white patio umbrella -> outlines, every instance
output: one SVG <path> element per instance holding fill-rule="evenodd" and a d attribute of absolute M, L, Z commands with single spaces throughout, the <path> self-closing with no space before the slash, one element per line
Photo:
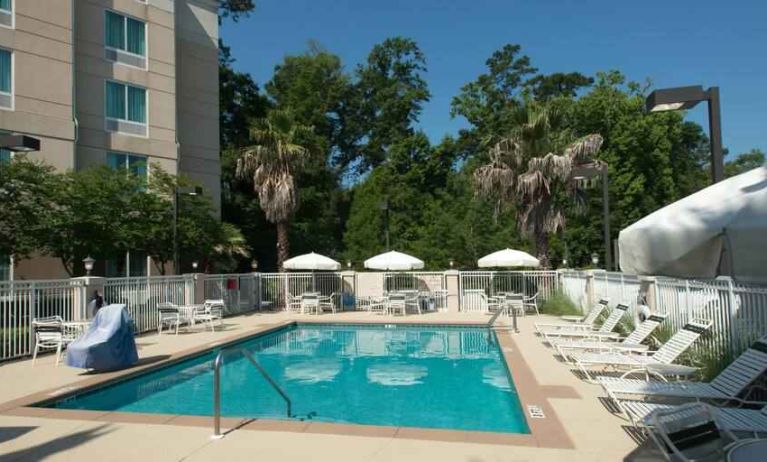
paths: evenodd
<path fill-rule="evenodd" d="M 395 251 L 391 251 L 381 254 L 380 254 L 365 260 L 364 265 L 365 268 L 389 271 L 405 271 L 417 269 L 422 269 L 424 266 L 424 261 L 410 255 Z"/>
<path fill-rule="evenodd" d="M 507 248 L 490 254 L 477 260 L 479 268 L 500 267 L 538 267 L 540 264 L 539 260 L 526 252 Z"/>
<path fill-rule="evenodd" d="M 312 252 L 311 253 L 300 255 L 286 260 L 283 265 L 285 269 L 296 270 L 317 270 L 336 271 L 341 269 L 341 264 L 338 262 L 328 257 Z"/>
<path fill-rule="evenodd" d="M 763 166 L 713 185 L 654 212 L 621 231 L 619 236 L 620 266 L 623 271 L 643 275 L 662 275 L 689 278 L 711 278 L 721 274 L 728 275 L 739 281 L 754 283 L 767 283 L 767 266 L 764 255 L 767 232 L 767 166 Z"/>

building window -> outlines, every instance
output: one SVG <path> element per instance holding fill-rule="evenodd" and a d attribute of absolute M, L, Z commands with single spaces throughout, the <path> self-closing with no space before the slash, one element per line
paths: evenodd
<path fill-rule="evenodd" d="M 13 4 L 13 0 L 0 0 L 0 26 L 12 28 L 14 27 Z"/>
<path fill-rule="evenodd" d="M 4 255 L 0 255 L 0 281 L 10 281 L 10 268 L 11 262 L 9 257 Z"/>
<path fill-rule="evenodd" d="M 141 56 L 145 56 L 146 41 L 146 24 L 141 21 L 118 14 L 110 11 L 106 11 L 105 28 L 105 43 L 109 47 Z"/>
<path fill-rule="evenodd" d="M 107 152 L 107 165 L 116 170 L 124 170 L 143 178 L 147 178 L 147 157 L 145 156 L 121 153 L 113 152 Z"/>
<path fill-rule="evenodd" d="M 114 131 L 132 135 L 147 136 L 147 94 L 146 89 L 126 84 L 111 81 L 107 81 L 106 86 L 106 106 L 105 110 L 107 122 L 106 127 L 108 131 Z"/>
<path fill-rule="evenodd" d="M 0 49 L 0 107 L 9 108 L 13 108 L 13 54 L 7 50 Z"/>
<path fill-rule="evenodd" d="M 123 258 L 108 260 L 105 263 L 105 277 L 142 277 L 147 275 L 147 255 L 141 252 L 128 252 Z"/>

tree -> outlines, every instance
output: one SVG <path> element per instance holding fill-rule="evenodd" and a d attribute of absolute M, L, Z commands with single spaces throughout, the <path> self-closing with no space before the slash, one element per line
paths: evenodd
<path fill-rule="evenodd" d="M 725 176 L 729 178 L 730 177 L 735 176 L 761 166 L 765 165 L 765 153 L 758 149 L 752 149 L 748 152 L 741 154 L 731 161 L 726 162 L 725 167 Z"/>
<path fill-rule="evenodd" d="M 348 140 L 338 158 L 338 162 L 343 169 L 354 164 L 358 173 L 364 173 L 386 161 L 389 149 L 395 143 L 414 134 L 413 124 L 417 122 L 424 102 L 428 101 L 430 97 L 427 84 L 422 75 L 426 70 L 425 57 L 414 40 L 396 36 L 374 46 L 369 55 L 365 64 L 357 67 L 356 74 L 357 80 L 347 100 L 347 105 L 342 112 L 346 126 L 344 138 Z"/>
<path fill-rule="evenodd" d="M 565 97 L 574 98 L 579 90 L 593 84 L 594 79 L 577 72 L 569 73 L 555 73 L 548 75 L 538 75 L 529 79 L 524 84 L 531 89 L 533 97 L 538 101 L 548 101 L 560 97 Z"/>
<path fill-rule="evenodd" d="M 236 22 L 242 17 L 248 16 L 251 11 L 255 9 L 255 4 L 253 0 L 221 0 L 219 3 L 219 22 L 221 18 L 230 18 Z"/>
<path fill-rule="evenodd" d="M 490 162 L 478 168 L 474 174 L 477 191 L 481 196 L 497 199 L 499 207 L 513 200 L 519 205 L 518 222 L 520 230 L 535 239 L 536 254 L 543 267 L 550 267 L 549 252 L 549 236 L 565 228 L 566 208 L 573 203 L 580 205 L 579 184 L 572 178 L 575 167 L 593 162 L 592 156 L 600 150 L 603 140 L 599 134 L 591 134 L 569 143 L 561 154 L 554 154 L 561 144 L 559 129 L 557 125 L 558 116 L 549 106 L 533 102 L 529 102 L 516 112 L 518 123 L 507 137 L 496 143 L 489 153 Z"/>
<path fill-rule="evenodd" d="M 53 174 L 53 168 L 38 162 L 30 161 L 23 155 L 16 155 L 14 159 L 7 161 L 0 161 L 0 201 L 2 208 L 0 215 L 0 255 L 5 257 L 12 255 L 19 258 L 27 256 L 40 248 L 40 243 L 46 232 L 46 225 L 59 211 L 59 205 L 56 201 L 56 193 L 60 186 L 59 178 Z"/>
<path fill-rule="evenodd" d="M 280 271 L 289 255 L 289 239 L 288 232 L 290 220 L 298 207 L 298 185 L 295 180 L 296 175 L 311 152 L 311 147 L 297 144 L 300 139 L 311 139 L 313 132 L 312 128 L 296 123 L 294 117 L 288 110 L 272 110 L 266 118 L 256 120 L 251 128 L 251 137 L 255 144 L 243 149 L 237 163 L 237 176 L 251 180 L 255 191 L 258 195 L 260 205 L 268 221 L 275 224 L 277 229 L 277 260 Z"/>

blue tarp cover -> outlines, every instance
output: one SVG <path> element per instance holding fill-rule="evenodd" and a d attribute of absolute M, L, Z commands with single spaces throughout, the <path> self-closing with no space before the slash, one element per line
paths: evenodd
<path fill-rule="evenodd" d="M 87 332 L 67 347 L 66 364 L 72 367 L 107 371 L 125 368 L 134 364 L 139 360 L 133 332 L 133 323 L 125 304 L 112 304 L 99 309 Z"/>

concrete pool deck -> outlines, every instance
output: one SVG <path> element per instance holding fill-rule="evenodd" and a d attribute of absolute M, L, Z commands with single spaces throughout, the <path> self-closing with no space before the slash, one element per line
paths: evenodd
<path fill-rule="evenodd" d="M 419 460 L 493 461 L 501 460 L 651 460 L 653 451 L 638 451 L 636 443 L 623 428 L 627 422 L 613 415 L 600 403 L 601 389 L 577 379 L 568 366 L 561 364 L 533 333 L 532 324 L 546 317 L 520 318 L 520 335 L 502 329 L 497 333 L 524 403 L 531 400 L 543 408 L 546 419 L 528 419 L 533 435 L 509 435 L 502 441 L 493 434 L 390 427 L 378 427 L 296 422 L 250 421 L 231 431 L 222 440 L 212 441 L 209 437 L 212 432 L 211 418 L 54 410 L 24 407 L 33 395 L 50 398 L 50 392 L 65 393 L 82 383 L 104 381 L 105 374 L 88 375 L 65 366 L 54 367 L 51 355 L 40 357 L 34 367 L 29 360 L 0 364 L 0 460 L 161 460 L 308 460 Z M 147 366 L 187 352 L 292 321 L 337 322 L 478 323 L 487 321 L 487 316 L 443 313 L 392 319 L 361 313 L 342 313 L 317 317 L 282 313 L 254 313 L 226 319 L 223 330 L 215 332 L 193 330 L 177 335 L 145 335 L 137 339 L 140 356 Z M 224 419 L 223 426 L 229 428 L 243 423 L 234 419 Z M 527 373 L 516 373 L 526 367 Z"/>

